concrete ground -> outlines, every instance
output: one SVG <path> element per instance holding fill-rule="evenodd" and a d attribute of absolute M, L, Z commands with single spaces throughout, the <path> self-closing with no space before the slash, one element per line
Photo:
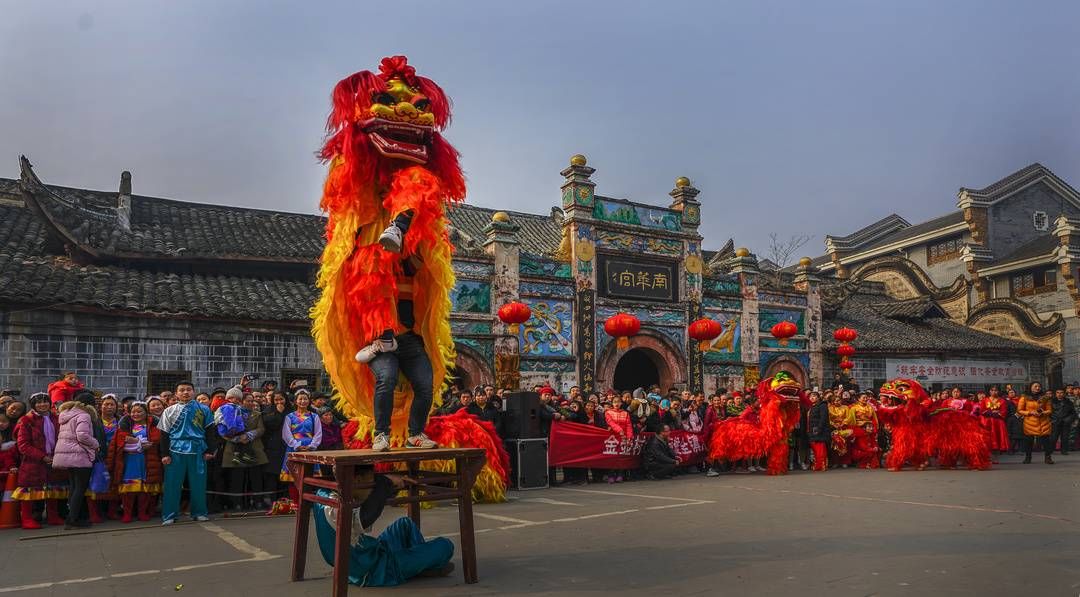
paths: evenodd
<path fill-rule="evenodd" d="M 415 580 L 399 590 L 351 588 L 354 594 L 504 595 L 625 593 L 649 595 L 736 594 L 769 595 L 1080 595 L 1080 456 L 1057 457 L 1058 465 L 1023 464 L 1009 456 L 991 472 L 941 471 L 890 473 L 884 471 L 836 470 L 823 474 L 691 476 L 665 481 L 567 487 L 512 493 L 510 503 L 476 507 L 480 584 L 464 585 L 458 555 L 454 574 L 448 578 Z M 261 517 L 161 526 L 108 523 L 84 532 L 0 530 L 0 592 L 30 597 L 177 594 L 200 595 L 328 595 L 330 568 L 322 561 L 312 534 L 305 582 L 289 583 L 293 519 Z M 422 513 L 424 532 L 457 538 L 456 508 L 442 506 Z M 380 529 L 403 512 L 392 508 L 375 526 Z"/>

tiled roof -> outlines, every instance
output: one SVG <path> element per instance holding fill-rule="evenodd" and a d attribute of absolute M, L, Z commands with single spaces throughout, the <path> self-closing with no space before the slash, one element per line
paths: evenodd
<path fill-rule="evenodd" d="M 967 192 L 971 194 L 992 198 L 1017 186 L 1021 186 L 1034 179 L 1047 175 L 1057 178 L 1050 170 L 1041 164 L 1036 162 L 1025 167 L 983 188 L 977 189 L 961 187 L 959 192 Z"/>
<path fill-rule="evenodd" d="M 980 266 L 981 267 L 990 267 L 1002 265 L 1027 259 L 1047 255 L 1054 251 L 1060 246 L 1060 242 L 1058 238 L 1052 235 L 1043 235 L 1021 245 L 1007 255 Z"/>
<path fill-rule="evenodd" d="M 942 312 L 931 313 L 930 299 L 915 299 L 907 301 L 898 301 L 888 298 L 879 284 L 858 285 L 846 282 L 832 287 L 823 287 L 823 302 L 832 302 L 825 311 L 822 331 L 823 347 L 826 351 L 833 351 L 839 345 L 833 338 L 833 333 L 842 326 L 858 330 L 859 336 L 855 343 L 856 347 L 872 347 L 875 352 L 925 353 L 950 353 L 971 354 L 975 352 L 1041 355 L 1051 352 L 1043 347 L 974 330 L 939 316 Z"/>
<path fill-rule="evenodd" d="M 84 307 L 143 314 L 173 314 L 197 317 L 268 321 L 304 321 L 315 296 L 315 290 L 309 281 L 285 278 L 163 272 L 154 268 L 127 267 L 77 264 L 66 256 L 49 255 L 45 250 L 46 226 L 35 214 L 26 208 L 0 204 L 0 302 L 24 304 Z"/>
<path fill-rule="evenodd" d="M 546 216 L 509 211 L 505 212 L 511 217 L 511 222 L 521 227 L 517 237 L 521 243 L 521 250 L 530 253 L 549 256 L 555 253 L 560 244 L 562 231 L 561 219 L 554 214 Z M 449 219 L 452 226 L 481 245 L 487 237 L 483 230 L 491 221 L 492 216 L 499 210 L 468 205 L 461 205 L 449 210 Z"/>

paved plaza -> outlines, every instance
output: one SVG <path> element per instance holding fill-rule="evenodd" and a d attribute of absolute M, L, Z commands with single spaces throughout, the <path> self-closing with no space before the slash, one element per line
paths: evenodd
<path fill-rule="evenodd" d="M 596 485 L 510 493 L 510 503 L 476 507 L 480 584 L 463 585 L 459 556 L 451 578 L 413 580 L 396 594 L 467 595 L 597 594 L 614 590 L 643 595 L 919 595 L 1078 595 L 1080 584 L 1080 456 L 1058 457 L 1058 465 L 1023 464 L 1011 456 L 989 472 L 948 471 L 902 472 L 839 470 L 823 474 L 797 473 L 776 479 L 762 475 L 689 476 L 670 481 Z M 107 523 L 82 534 L 58 531 L 0 531 L 0 549 L 6 563 L 0 592 L 28 597 L 178 594 L 200 595 L 328 595 L 330 588 L 329 572 L 312 537 L 306 582 L 288 583 L 293 519 L 260 517 L 218 519 L 205 524 L 185 523 L 169 528 L 139 524 Z M 422 513 L 424 532 L 457 538 L 456 508 L 440 507 Z M 351 588 L 354 594 L 392 594 L 395 590 Z M 380 528 L 402 512 L 388 509 L 375 528 Z"/>

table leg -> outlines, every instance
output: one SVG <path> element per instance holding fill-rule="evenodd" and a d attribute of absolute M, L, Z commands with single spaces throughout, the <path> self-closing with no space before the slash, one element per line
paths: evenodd
<path fill-rule="evenodd" d="M 459 526 L 464 578 L 467 584 L 478 583 L 478 578 L 471 492 L 475 476 L 473 468 L 465 457 L 457 457 L 456 462 L 456 469 L 458 477 L 458 485 L 461 495 L 459 499 Z"/>
<path fill-rule="evenodd" d="M 311 465 L 295 463 L 290 463 L 289 467 L 294 477 L 294 483 L 299 493 L 295 523 L 295 531 L 293 551 L 293 558 L 291 580 L 296 581 L 302 580 L 304 576 L 312 504 L 303 499 L 304 487 L 304 481 L 311 471 Z"/>
<path fill-rule="evenodd" d="M 420 525 L 420 515 L 421 507 L 419 502 L 415 503 L 411 503 L 407 505 L 407 513 L 410 519 L 416 524 L 419 529 Z M 407 462 L 408 475 L 414 479 L 416 479 L 419 473 L 419 462 Z M 408 497 L 419 497 L 419 490 L 414 483 L 407 488 Z"/>
<path fill-rule="evenodd" d="M 333 577 L 333 597 L 346 597 L 348 591 L 352 525 L 354 504 L 353 499 L 353 488 L 354 470 L 352 466 L 335 466 L 335 473 L 340 499 L 337 515 L 335 550 Z"/>

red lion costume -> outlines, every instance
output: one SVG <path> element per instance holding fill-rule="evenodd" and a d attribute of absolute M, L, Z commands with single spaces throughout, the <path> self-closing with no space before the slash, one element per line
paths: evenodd
<path fill-rule="evenodd" d="M 327 140 L 318 155 L 330 164 L 320 205 L 327 214 L 326 243 L 317 280 L 320 296 L 312 310 L 312 333 L 336 392 L 334 401 L 353 421 L 346 429 L 345 441 L 350 447 L 371 446 L 376 378 L 368 362 L 358 362 L 354 355 L 389 330 L 396 336 L 408 330 L 420 337 L 432 371 L 432 408 L 437 407 L 446 378 L 455 361 L 455 349 L 450 327 L 450 293 L 455 283 L 445 209 L 464 199 L 466 187 L 456 151 L 440 134 L 450 121 L 450 100 L 434 81 L 418 75 L 403 55 L 382 59 L 378 73 L 363 70 L 341 80 L 332 91 L 332 109 L 327 121 Z M 492 429 L 473 417 L 431 418 L 423 431 L 443 447 L 485 447 L 488 460 L 474 487 L 486 501 L 502 501 L 506 488 L 508 455 Z M 412 385 L 400 374 L 394 392 L 388 441 L 394 446 L 402 446 L 414 396 Z M 381 234 L 402 215 L 410 220 L 398 251 L 389 250 L 379 242 Z M 399 301 L 411 300 L 411 326 L 399 321 Z M 424 463 L 433 468 L 446 464 Z"/>
<path fill-rule="evenodd" d="M 959 460 L 963 460 L 971 470 L 985 470 L 990 468 L 991 458 L 985 431 L 977 417 L 972 414 L 947 408 L 935 408 L 923 387 L 916 380 L 899 378 L 885 383 L 880 392 L 883 403 L 878 412 L 879 419 L 892 429 L 892 448 L 886 458 L 886 466 L 891 471 L 900 471 L 907 462 L 922 471 L 928 466 L 930 457 L 937 457 L 942 468 L 955 468 Z M 889 400 L 900 401 L 899 405 L 891 406 L 884 403 Z"/>
<path fill-rule="evenodd" d="M 802 387 L 787 372 L 779 372 L 771 378 L 763 380 L 759 383 L 756 394 L 758 401 L 757 408 L 748 408 L 741 416 L 717 422 L 713 427 L 709 441 L 709 458 L 713 460 L 737 461 L 767 456 L 767 475 L 782 475 L 788 472 L 789 447 L 787 440 L 799 419 L 805 398 Z"/>

